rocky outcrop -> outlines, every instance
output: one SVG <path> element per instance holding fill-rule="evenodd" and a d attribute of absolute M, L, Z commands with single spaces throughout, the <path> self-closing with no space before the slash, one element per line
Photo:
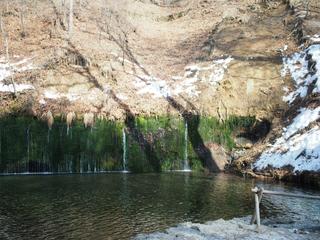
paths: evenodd
<path fill-rule="evenodd" d="M 226 151 L 221 145 L 214 143 L 207 143 L 206 146 L 209 150 L 211 155 L 211 161 L 212 161 L 215 163 L 212 165 L 217 166 L 217 171 L 224 171 L 225 167 L 230 161 L 230 155 L 229 157 Z"/>
<path fill-rule="evenodd" d="M 42 1 L 33 6 L 32 11 L 37 11 L 38 15 L 31 12 L 31 6 L 26 5 L 30 12 L 25 19 L 28 24 L 27 35 L 21 39 L 19 28 L 19 8 L 14 8 L 15 3 L 10 4 L 16 14 L 4 14 L 3 22 L 10 22 L 10 54 L 17 55 L 15 61 L 26 59 L 32 68 L 27 71 L 11 72 L 16 77 L 17 84 L 29 84 L 32 88 L 22 93 L 28 95 L 33 101 L 33 109 L 40 114 L 43 106 L 54 109 L 54 113 L 74 111 L 78 115 L 82 115 L 86 109 L 94 108 L 93 112 L 110 119 L 124 119 L 131 115 L 179 115 L 177 108 L 166 97 L 172 98 L 187 110 L 195 110 L 201 114 L 215 116 L 225 120 L 229 115 L 254 116 L 272 119 L 275 113 L 286 107 L 281 100 L 286 79 L 282 80 L 280 75 L 281 61 L 279 50 L 286 45 L 290 48 L 294 48 L 295 44 L 288 36 L 288 32 L 283 27 L 283 16 L 286 12 L 285 5 L 277 4 L 271 11 L 256 1 L 240 1 L 231 3 L 223 1 L 200 1 L 198 5 L 191 1 L 178 1 L 169 8 L 145 1 L 120 0 L 125 4 L 110 4 L 110 13 L 104 6 L 105 2 L 101 0 L 87 3 L 80 9 L 75 5 L 74 33 L 72 39 L 64 39 L 66 32 L 62 6 L 52 2 Z M 158 20 L 173 15 L 169 22 Z M 103 13 L 105 9 L 110 21 L 106 22 Z M 12 99 L 7 98 L 8 105 L 13 104 Z"/>

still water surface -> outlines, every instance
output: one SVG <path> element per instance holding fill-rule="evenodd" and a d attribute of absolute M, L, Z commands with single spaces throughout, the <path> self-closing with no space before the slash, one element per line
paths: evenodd
<path fill-rule="evenodd" d="M 207 177 L 190 173 L 138 174 L 122 174 L 57 175 L 45 176 L 6 176 L 0 177 L 0 239 L 129 239 L 140 233 L 160 231 L 185 221 L 202 222 L 223 218 L 227 219 L 246 216 L 252 213 L 253 207 L 253 200 L 250 190 L 254 186 L 254 182 L 237 177 L 221 174 Z M 295 199 L 266 197 L 263 201 L 262 217 L 265 223 L 272 224 L 281 223 L 295 225 L 320 225 L 320 205 L 318 201 Z M 299 193 L 304 192 L 313 194 L 320 193 L 314 190 L 304 190 L 290 186 L 261 183 L 265 188 Z"/>

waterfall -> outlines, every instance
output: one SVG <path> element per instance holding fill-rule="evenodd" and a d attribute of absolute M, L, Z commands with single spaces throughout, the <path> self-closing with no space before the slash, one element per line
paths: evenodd
<path fill-rule="evenodd" d="M 68 137 L 70 133 L 70 137 L 72 140 L 72 127 L 68 125 L 67 126 L 67 135 Z"/>
<path fill-rule="evenodd" d="M 69 169 L 69 173 L 72 173 L 72 169 L 73 165 L 72 158 L 70 158 L 69 163 L 69 167 L 68 167 Z"/>
<path fill-rule="evenodd" d="M 91 171 L 90 162 L 90 158 L 87 163 L 87 172 L 90 173 Z"/>
<path fill-rule="evenodd" d="M 49 127 L 48 129 L 47 135 L 47 139 L 48 145 L 50 142 L 50 133 L 51 129 Z"/>
<path fill-rule="evenodd" d="M 122 130 L 123 149 L 123 172 L 127 172 L 127 153 L 126 138 L 126 133 L 124 127 Z"/>
<path fill-rule="evenodd" d="M 79 171 L 82 175 L 83 171 L 82 160 L 83 153 L 80 153 L 79 166 Z"/>
<path fill-rule="evenodd" d="M 2 161 L 2 136 L 1 127 L 0 129 L 0 165 Z"/>
<path fill-rule="evenodd" d="M 28 127 L 26 132 L 27 136 L 26 135 L 27 147 L 27 157 L 25 167 L 25 172 L 29 172 L 29 168 L 30 156 L 30 127 Z"/>
<path fill-rule="evenodd" d="M 188 124 L 186 120 L 185 122 L 185 127 L 184 138 L 184 142 L 185 146 L 184 147 L 184 163 L 183 170 L 186 171 L 191 171 L 189 164 L 188 157 Z"/>

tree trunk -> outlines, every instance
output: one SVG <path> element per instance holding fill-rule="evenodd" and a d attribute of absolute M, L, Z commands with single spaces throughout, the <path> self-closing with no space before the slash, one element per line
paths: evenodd
<path fill-rule="evenodd" d="M 70 1 L 69 14 L 69 38 L 71 38 L 71 36 L 73 28 L 73 0 L 68 0 Z"/>
<path fill-rule="evenodd" d="M 4 23 L 3 23 L 1 15 L 0 16 L 0 27 L 3 40 L 5 47 L 6 57 L 6 61 L 8 65 L 9 70 L 11 70 L 11 68 L 9 56 L 9 50 L 8 35 L 5 31 Z M 13 74 L 11 74 L 11 83 L 13 87 L 14 93 L 14 97 L 18 96 L 17 95 L 14 79 Z"/>
<path fill-rule="evenodd" d="M 66 29 L 67 23 L 67 12 L 65 0 L 61 0 L 63 15 L 63 24 L 65 27 Z"/>
<path fill-rule="evenodd" d="M 1 14 L 3 13 L 0 13 L 0 28 L 1 36 L 3 36 L 4 32 L 2 21 L 2 15 Z"/>
<path fill-rule="evenodd" d="M 6 0 L 6 13 L 10 12 L 9 11 L 9 0 Z"/>
<path fill-rule="evenodd" d="M 11 70 L 11 68 L 9 56 L 9 48 L 8 39 L 8 35 L 5 34 L 5 41 L 6 55 L 6 59 L 8 66 L 9 70 Z M 12 71 L 11 76 L 11 83 L 13 87 L 13 91 L 14 97 L 17 97 L 17 94 L 14 80 L 13 73 Z"/>
<path fill-rule="evenodd" d="M 24 10 L 25 4 L 24 0 L 23 0 L 21 4 L 20 13 L 21 28 L 22 32 L 21 30 L 21 36 L 24 37 L 25 37 L 26 33 L 25 28 L 25 21 Z"/>

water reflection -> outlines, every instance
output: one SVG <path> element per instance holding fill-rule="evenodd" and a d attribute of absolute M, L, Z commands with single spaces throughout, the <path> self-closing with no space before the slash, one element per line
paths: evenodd
<path fill-rule="evenodd" d="M 253 205 L 251 190 L 253 182 L 229 176 L 223 174 L 207 177 L 186 173 L 169 173 L 167 174 L 119 174 L 81 175 L 0 177 L 0 239 L 127 239 L 139 233 L 144 233 L 162 230 L 184 221 L 201 222 L 223 218 L 227 219 L 235 217 L 247 216 L 252 213 Z M 263 209 L 262 217 L 272 224 L 278 222 L 279 216 L 298 222 L 305 219 L 315 221 L 312 217 L 320 213 L 320 209 L 316 202 L 303 200 L 300 202 L 268 198 L 266 197 L 263 203 Z M 281 190 L 291 190 L 284 186 L 277 186 Z M 272 185 L 264 187 L 271 189 Z M 297 189 L 293 191 L 301 191 Z"/>

